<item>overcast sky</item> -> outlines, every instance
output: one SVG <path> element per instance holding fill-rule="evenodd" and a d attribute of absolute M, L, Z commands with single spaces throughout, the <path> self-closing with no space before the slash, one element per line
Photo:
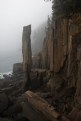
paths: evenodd
<path fill-rule="evenodd" d="M 46 20 L 48 15 L 50 14 L 52 10 L 51 9 L 51 2 L 44 2 L 44 0 L 0 0 L 0 54 L 3 53 L 11 52 L 15 50 L 19 49 L 22 41 L 22 32 L 23 26 L 25 26 L 29 24 L 33 25 L 32 26 L 32 29 L 36 28 L 39 24 Z"/>
<path fill-rule="evenodd" d="M 17 54 L 21 54 L 20 53 L 22 49 L 21 46 L 22 48 L 22 36 L 23 26 L 28 26 L 26 25 L 31 24 L 32 26 L 32 30 L 34 29 L 40 24 L 46 21 L 47 20 L 47 16 L 51 14 L 52 10 L 51 7 L 52 3 L 50 2 L 46 2 L 43 0 L 0 0 L 0 71 L 1 71 L 3 67 L 3 65 L 5 69 L 5 67 L 4 65 L 8 65 L 7 62 L 8 59 L 13 57 L 16 56 L 12 53 L 15 53 L 17 57 Z M 5 61 L 5 64 L 3 64 L 3 61 Z M 12 57 L 9 56 L 12 55 Z M 9 61 L 8 62 L 9 64 Z"/>

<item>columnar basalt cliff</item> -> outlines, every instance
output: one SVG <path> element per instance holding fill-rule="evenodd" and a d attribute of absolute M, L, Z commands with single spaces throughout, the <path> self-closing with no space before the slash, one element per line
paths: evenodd
<path fill-rule="evenodd" d="M 23 63 L 17 63 L 13 65 L 13 74 L 9 75 L 10 76 L 4 75 L 5 78 L 0 81 L 0 121 L 58 121 L 81 121 L 81 12 L 80 15 L 72 13 L 71 12 L 71 17 L 65 17 L 57 15 L 56 17 L 54 13 L 55 18 L 51 20 L 50 20 L 48 16 L 48 22 L 46 30 L 46 37 L 44 38 L 43 45 L 40 52 L 32 57 L 31 46 L 31 37 L 30 39 L 31 31 L 31 25 L 30 25 L 23 27 L 22 44 Z M 56 0 L 56 2 L 60 5 L 58 1 L 60 0 Z M 64 6 L 67 1 L 66 1 L 63 2 Z M 74 3 L 73 5 L 72 3 L 73 7 L 74 9 Z M 22 86 L 23 84 L 23 88 L 22 90 Z"/>
<path fill-rule="evenodd" d="M 30 78 L 31 64 L 31 56 L 32 58 L 31 51 L 31 41 L 30 37 L 31 33 L 31 25 L 29 25 L 24 27 L 23 26 L 23 31 L 22 42 L 22 46 L 23 60 L 23 70 L 25 74 L 24 82 L 25 80 L 24 84 L 25 88 L 28 88 L 28 86 L 30 82 Z"/>
<path fill-rule="evenodd" d="M 49 55 L 48 57 L 44 56 L 46 60 L 49 60 L 49 64 L 50 66 L 49 70 L 54 72 L 54 74 L 58 74 L 58 75 L 60 74 L 62 78 L 63 79 L 68 82 L 68 87 L 75 87 L 76 91 L 76 97 L 81 97 L 81 91 L 80 93 L 81 86 L 80 82 L 81 78 L 80 77 L 81 69 L 81 65 L 80 63 L 81 59 L 80 55 L 81 57 L 81 38 L 80 27 L 72 22 L 71 20 L 60 18 L 60 19 L 55 20 L 53 23 L 53 25 L 51 29 L 52 32 L 52 36 L 50 40 L 48 36 L 48 39 L 47 40 L 43 40 L 47 42 L 43 45 L 44 47 L 42 48 L 46 48 L 46 43 L 48 47 L 49 45 L 50 47 L 49 51 L 47 48 L 47 52 Z M 53 81 L 55 81 L 54 79 Z M 58 81 L 58 78 L 57 79 Z"/>
<path fill-rule="evenodd" d="M 51 40 L 52 35 L 51 32 L 51 28 L 49 28 L 46 34 L 46 36 L 43 43 L 42 54 L 42 68 L 47 69 L 49 70 L 50 68 L 50 62 L 51 56 L 52 58 L 50 51 L 51 53 L 51 42 L 52 38 Z"/>
<path fill-rule="evenodd" d="M 80 93 L 81 86 L 80 82 L 81 78 L 80 79 L 81 67 L 80 61 L 81 59 L 81 39 L 80 26 L 74 23 L 73 22 L 73 21 L 69 19 L 59 18 L 54 21 L 48 30 L 46 34 L 46 36 L 43 43 L 43 47 L 41 53 L 41 62 L 40 62 L 42 66 L 41 68 L 51 70 L 49 71 L 53 72 L 52 77 L 52 81 L 51 81 L 48 83 L 52 86 L 49 88 L 53 88 L 52 91 L 53 92 L 54 92 L 56 88 L 61 86 L 64 80 L 66 84 L 67 82 L 67 87 L 70 88 L 75 88 L 76 92 L 75 95 L 76 97 L 80 97 L 81 95 L 81 91 Z M 39 69 L 39 66 L 38 67 Z"/>
<path fill-rule="evenodd" d="M 42 64 L 41 61 L 42 63 L 41 58 L 42 60 L 41 52 L 39 53 L 38 54 L 33 56 L 32 59 L 32 68 L 35 69 L 39 68 L 40 70 L 42 68 Z"/>
<path fill-rule="evenodd" d="M 54 19 L 56 20 L 52 20 L 51 24 L 47 24 L 49 25 L 47 28 L 46 32 L 46 36 L 44 39 L 43 46 L 41 52 L 32 58 L 33 63 L 32 64 L 33 70 L 34 68 L 38 69 L 36 75 L 37 76 L 35 79 L 40 77 L 39 76 L 39 69 L 44 69 L 49 71 L 49 76 L 48 80 L 49 81 L 45 80 L 46 88 L 54 98 L 53 103 L 54 101 L 54 106 L 58 105 L 56 107 L 58 111 L 67 112 L 69 112 L 72 108 L 72 106 L 74 106 L 78 104 L 80 102 L 81 98 L 81 76 L 81 37 L 80 24 L 76 24 L 76 22 L 74 22 L 73 18 L 68 18 L 58 17 Z M 30 35 L 31 31 L 29 26 L 25 28 L 24 27 L 23 36 L 23 69 L 25 73 L 25 77 L 26 81 L 25 86 L 27 87 L 26 82 L 29 86 L 31 84 L 27 81 L 30 80 L 31 62 L 31 50 Z M 41 78 L 37 80 L 41 80 L 43 84 L 43 80 L 42 76 L 40 76 Z M 62 107 L 60 107 L 60 98 L 62 99 L 61 101 Z M 31 77 L 32 78 L 33 81 L 34 79 L 34 78 Z M 58 103 L 58 104 L 55 103 L 59 102 Z"/>
<path fill-rule="evenodd" d="M 55 72 L 59 72 L 63 66 L 64 62 L 66 58 L 67 52 L 67 33 L 68 35 L 67 31 L 68 33 L 67 26 L 67 21 L 60 19 L 58 20 L 57 20 L 54 22 L 53 33 L 52 32 L 53 36 L 52 34 L 53 38 L 53 46 L 52 44 L 53 48 L 53 56 L 52 54 L 53 58 L 53 71 Z"/>

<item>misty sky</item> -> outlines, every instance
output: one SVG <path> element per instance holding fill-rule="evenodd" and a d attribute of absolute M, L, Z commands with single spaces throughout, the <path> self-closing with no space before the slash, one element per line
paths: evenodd
<path fill-rule="evenodd" d="M 0 64 L 2 60 L 3 62 L 3 59 L 7 58 L 7 54 L 9 57 L 9 55 L 13 55 L 14 56 L 13 52 L 14 53 L 18 54 L 16 53 L 18 52 L 19 54 L 19 50 L 21 53 L 22 45 L 21 47 L 22 41 L 22 34 L 23 26 L 25 26 L 29 24 L 33 25 L 32 26 L 32 29 L 34 29 L 40 24 L 47 20 L 47 16 L 51 14 L 52 10 L 51 9 L 51 2 L 46 2 L 43 0 L 0 0 Z M 0 66 L 2 66 L 1 64 Z"/>

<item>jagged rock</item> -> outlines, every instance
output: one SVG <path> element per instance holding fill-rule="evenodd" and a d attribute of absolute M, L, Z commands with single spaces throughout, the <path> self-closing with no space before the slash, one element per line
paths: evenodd
<path fill-rule="evenodd" d="M 0 113 L 1 113 L 7 109 L 9 105 L 9 100 L 8 96 L 4 93 L 0 93 Z"/>
<path fill-rule="evenodd" d="M 52 23 L 55 23 L 53 25 L 52 32 L 51 37 L 52 35 L 51 41 L 49 42 L 51 45 L 50 44 L 51 48 L 49 53 L 51 54 L 50 59 L 50 70 L 55 72 L 59 72 L 63 66 L 66 59 L 67 51 L 67 41 L 68 43 L 67 38 L 68 34 L 67 36 L 68 28 L 67 27 L 68 23 L 67 20 L 61 19 L 62 18 L 58 19 Z"/>
<path fill-rule="evenodd" d="M 67 87 L 71 88 L 72 87 L 76 88 L 76 98 L 81 97 L 81 36 L 80 27 L 72 22 L 72 20 L 64 19 L 60 17 L 60 18 L 53 21 L 52 26 L 47 33 L 43 43 L 42 54 L 42 68 L 50 69 L 50 70 L 54 72 L 54 76 L 55 74 L 59 75 L 60 74 L 62 78 L 66 81 L 67 81 Z M 50 88 L 51 92 L 55 92 L 54 91 L 59 89 L 62 82 L 60 79 L 59 83 L 57 78 L 56 81 L 52 81 L 55 79 L 50 79 L 50 81 L 48 83 L 48 87 Z M 68 92 L 69 93 L 68 95 L 70 96 L 70 93 Z M 73 95 L 74 97 L 74 94 Z"/>

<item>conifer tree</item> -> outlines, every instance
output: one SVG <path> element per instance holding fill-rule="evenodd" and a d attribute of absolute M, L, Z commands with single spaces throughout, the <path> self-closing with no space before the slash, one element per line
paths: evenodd
<path fill-rule="evenodd" d="M 53 4 L 52 8 L 53 12 L 53 17 L 59 17 L 60 16 L 70 18 L 76 13 L 81 13 L 81 0 L 53 0 Z"/>

